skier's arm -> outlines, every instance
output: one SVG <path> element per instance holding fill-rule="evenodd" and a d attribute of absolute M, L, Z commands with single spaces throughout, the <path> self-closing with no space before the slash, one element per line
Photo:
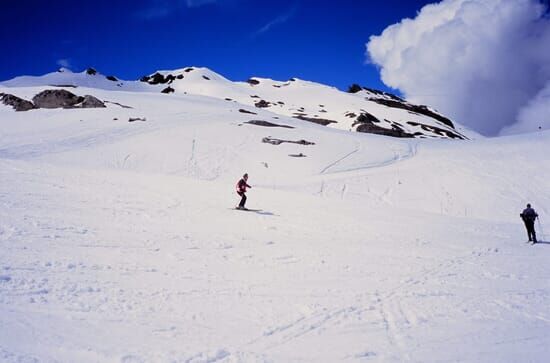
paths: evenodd
<path fill-rule="evenodd" d="M 253 188 L 251 186 L 246 183 L 245 182 L 246 187 L 251 188 Z"/>

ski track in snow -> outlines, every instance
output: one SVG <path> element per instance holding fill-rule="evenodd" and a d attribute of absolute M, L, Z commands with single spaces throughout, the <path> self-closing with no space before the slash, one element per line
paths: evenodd
<path fill-rule="evenodd" d="M 550 176 L 546 163 L 550 134 L 464 143 L 428 142 L 343 133 L 281 117 L 281 121 L 296 128 L 275 130 L 241 124 L 249 119 L 234 110 L 235 119 L 227 120 L 226 104 L 212 106 L 212 100 L 179 100 L 188 110 L 183 113 L 169 108 L 165 114 L 151 115 L 139 108 L 148 99 L 121 95 L 111 99 L 137 107 L 131 110 L 115 108 L 123 116 L 147 116 L 147 122 L 128 124 L 85 112 L 48 111 L 38 125 L 20 114 L 0 119 L 0 126 L 11 134 L 0 139 L 0 362 L 225 362 L 448 361 L 493 362 L 542 361 L 550 354 L 548 331 L 550 322 L 549 243 L 529 246 L 517 214 L 524 203 L 537 197 L 537 209 L 543 218 L 550 199 L 545 182 Z M 247 206 L 258 213 L 243 213 L 230 210 L 237 200 L 233 184 L 247 170 L 252 178 Z M 260 142 L 268 136 L 289 140 L 308 139 L 316 145 L 272 145 Z M 258 110 L 258 118 L 268 119 L 272 114 Z M 299 152 L 308 155 L 302 158 L 288 157 Z"/>

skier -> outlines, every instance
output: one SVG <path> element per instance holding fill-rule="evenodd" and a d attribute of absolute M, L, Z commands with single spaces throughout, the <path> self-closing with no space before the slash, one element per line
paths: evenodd
<path fill-rule="evenodd" d="M 248 210 L 245 206 L 245 205 L 247 198 L 245 194 L 246 192 L 246 188 L 252 188 L 251 186 L 247 184 L 248 176 L 246 172 L 241 179 L 240 179 L 236 185 L 236 191 L 239 196 L 241 196 L 241 200 L 237 208 L 237 209 L 244 210 Z"/>
<path fill-rule="evenodd" d="M 524 209 L 520 216 L 523 220 L 526 228 L 527 230 L 529 241 L 533 243 L 533 244 L 538 242 L 537 241 L 534 227 L 534 223 L 538 215 L 532 207 L 531 209 L 531 205 L 527 204 L 526 209 Z"/>

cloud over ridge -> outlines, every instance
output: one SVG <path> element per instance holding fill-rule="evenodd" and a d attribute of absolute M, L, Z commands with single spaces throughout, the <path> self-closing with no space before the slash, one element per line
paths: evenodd
<path fill-rule="evenodd" d="M 447 114 L 459 122 L 485 135 L 492 135 L 533 131 L 541 129 L 550 129 L 550 114 L 543 112 L 550 109 L 550 21 L 547 15 L 548 8 L 537 0 L 444 0 L 423 7 L 414 19 L 406 19 L 385 29 L 380 36 L 371 36 L 367 45 L 367 54 L 369 61 L 379 66 L 383 82 L 393 88 L 401 90 L 411 101 L 428 104 Z"/>

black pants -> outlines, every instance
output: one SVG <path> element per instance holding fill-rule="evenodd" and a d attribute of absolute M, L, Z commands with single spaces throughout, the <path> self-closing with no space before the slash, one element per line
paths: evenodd
<path fill-rule="evenodd" d="M 245 206 L 245 205 L 247 198 L 244 192 L 237 192 L 240 197 L 241 195 L 241 200 L 239 204 L 239 207 L 244 208 Z"/>
<path fill-rule="evenodd" d="M 524 222 L 527 230 L 529 241 L 532 241 L 537 242 L 536 235 L 534 227 L 534 221 L 530 221 L 526 220 Z"/>

